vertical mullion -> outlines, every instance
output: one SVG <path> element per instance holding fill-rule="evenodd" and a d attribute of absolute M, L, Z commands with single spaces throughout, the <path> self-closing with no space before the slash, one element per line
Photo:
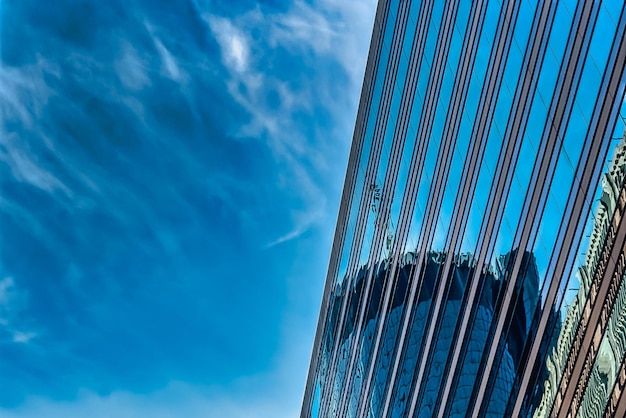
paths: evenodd
<path fill-rule="evenodd" d="M 544 132 L 539 153 L 542 157 L 535 162 L 534 175 L 524 203 L 523 216 L 514 241 L 518 250 L 512 262 L 512 268 L 500 300 L 499 306 L 494 317 L 496 323 L 492 325 L 488 340 L 489 352 L 483 356 L 482 366 L 483 374 L 480 374 L 472 399 L 473 403 L 472 414 L 477 415 L 485 412 L 483 402 L 487 389 L 495 377 L 491 374 L 496 357 L 502 346 L 501 336 L 510 308 L 522 262 L 524 250 L 529 242 L 533 241 L 537 231 L 536 227 L 547 196 L 547 188 L 546 181 L 553 173 L 558 155 L 554 150 L 560 147 L 574 99 L 570 92 L 576 89 L 580 80 L 581 71 L 588 48 L 591 33 L 589 23 L 594 24 L 600 4 L 592 2 L 584 2 L 578 6 L 575 21 L 568 43 L 566 64 L 560 74 L 555 95 L 559 99 L 551 103 L 546 128 Z"/>

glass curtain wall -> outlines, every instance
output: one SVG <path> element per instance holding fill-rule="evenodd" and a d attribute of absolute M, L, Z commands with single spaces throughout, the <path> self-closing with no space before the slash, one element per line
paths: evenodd
<path fill-rule="evenodd" d="M 379 0 L 364 81 L 302 411 L 301 418 L 338 417 L 548 416 L 563 395 L 578 399 L 577 416 L 592 416 L 599 403 L 608 402 L 624 357 L 622 295 L 625 287 L 616 278 L 615 297 L 589 370 L 578 373 L 590 383 L 580 390 L 560 389 L 578 324 L 590 295 L 595 297 L 593 282 L 608 230 L 597 219 L 612 220 L 622 181 L 605 173 L 621 172 L 623 125 L 624 68 L 626 64 L 626 11 L 623 1 L 594 2 L 522 0 L 465 1 L 414 0 Z M 611 189 L 614 202 L 604 195 Z"/>

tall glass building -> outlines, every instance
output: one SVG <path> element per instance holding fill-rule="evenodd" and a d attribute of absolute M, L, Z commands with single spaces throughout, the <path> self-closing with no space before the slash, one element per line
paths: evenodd
<path fill-rule="evenodd" d="M 359 418 L 477 416 L 626 416 L 626 362 L 626 324 L 620 311 L 626 309 L 626 286 L 620 286 L 626 258 L 626 221 L 621 222 L 626 196 L 623 181 L 624 94 L 626 57 L 626 7 L 622 1 L 449 0 L 379 0 L 307 383 L 300 418 L 339 417 Z"/>
<path fill-rule="evenodd" d="M 550 347 L 543 374 L 534 388 L 534 398 L 540 402 L 533 405 L 534 418 L 553 416 L 606 417 L 626 417 L 626 399 L 620 400 L 622 390 L 626 384 L 626 271 L 626 220 L 622 222 L 626 209 L 626 139 L 621 139 L 613 153 L 608 168 L 604 174 L 595 200 L 597 204 L 589 233 L 579 248 L 582 256 L 578 268 L 570 278 L 567 286 L 570 291 L 562 308 L 561 326 L 552 331 L 553 343 Z"/>

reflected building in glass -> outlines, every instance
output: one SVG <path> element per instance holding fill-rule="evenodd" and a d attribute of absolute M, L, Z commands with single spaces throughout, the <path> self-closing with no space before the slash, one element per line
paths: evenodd
<path fill-rule="evenodd" d="M 379 0 L 308 378 L 300 418 L 338 417 L 565 416 L 573 404 L 581 417 L 602 397 L 616 399 L 613 417 L 621 404 L 619 364 L 612 369 L 612 381 L 607 380 L 604 334 L 595 332 L 599 323 L 617 329 L 622 323 L 605 308 L 586 316 L 586 302 L 577 296 L 586 285 L 594 306 L 604 306 L 605 295 L 617 295 L 621 286 L 605 285 L 582 254 L 588 245 L 599 249 L 592 255 L 607 273 L 613 252 L 606 253 L 604 242 L 616 229 L 595 230 L 593 217 L 601 176 L 609 167 L 624 128 L 620 109 L 624 93 L 626 57 L 626 9 L 622 1 L 497 1 Z M 611 309 L 623 302 L 618 296 L 611 296 Z M 612 222 L 620 211 L 605 215 Z M 571 346 L 585 355 L 571 355 Z M 613 208 L 622 201 L 618 191 Z"/>
<path fill-rule="evenodd" d="M 626 285 L 624 281 L 626 262 L 626 222 L 622 221 L 626 208 L 626 142 L 623 138 L 616 147 L 607 172 L 603 176 L 592 226 L 582 264 L 568 285 L 573 286 L 575 291 L 564 304 L 564 316 L 563 325 L 555 335 L 558 341 L 550 350 L 546 363 L 546 374 L 542 380 L 544 385 L 536 388 L 542 399 L 534 412 L 534 417 L 541 418 L 560 413 L 583 417 L 626 416 L 626 401 L 622 400 L 620 410 L 620 398 L 626 382 Z"/>

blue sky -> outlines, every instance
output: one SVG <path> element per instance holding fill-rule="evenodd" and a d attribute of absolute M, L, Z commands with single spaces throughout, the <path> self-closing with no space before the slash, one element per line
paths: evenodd
<path fill-rule="evenodd" d="M 375 2 L 310 1 L 108 0 L 0 0 L 0 418 L 63 417 L 296 417 L 299 412 L 373 20 Z"/>

